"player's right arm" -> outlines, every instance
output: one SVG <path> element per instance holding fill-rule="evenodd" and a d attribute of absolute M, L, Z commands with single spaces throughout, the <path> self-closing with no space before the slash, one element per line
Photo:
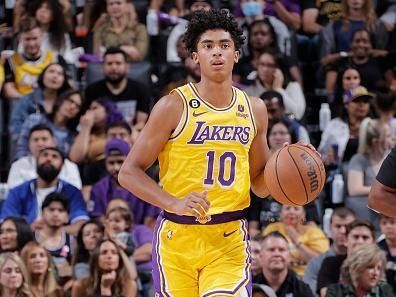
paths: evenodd
<path fill-rule="evenodd" d="M 155 161 L 159 154 L 166 144 L 170 136 L 177 126 L 181 118 L 183 110 L 183 104 L 181 98 L 175 93 L 162 97 L 154 107 L 148 120 L 122 166 L 118 176 L 119 183 L 126 189 L 145 201 L 160 208 L 182 215 L 204 216 L 209 207 L 209 203 L 206 197 L 206 193 L 191 193 L 181 200 L 162 190 L 145 172 Z"/>

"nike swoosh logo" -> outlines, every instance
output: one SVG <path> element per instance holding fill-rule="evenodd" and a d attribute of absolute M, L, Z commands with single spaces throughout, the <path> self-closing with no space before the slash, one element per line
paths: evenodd
<path fill-rule="evenodd" d="M 238 230 L 234 230 L 234 231 L 228 233 L 224 232 L 223 236 L 226 237 L 228 237 L 237 231 Z"/>
<path fill-rule="evenodd" d="M 194 117 L 197 117 L 202 115 L 208 112 L 209 111 L 206 111 L 198 113 L 194 111 L 193 114 Z"/>

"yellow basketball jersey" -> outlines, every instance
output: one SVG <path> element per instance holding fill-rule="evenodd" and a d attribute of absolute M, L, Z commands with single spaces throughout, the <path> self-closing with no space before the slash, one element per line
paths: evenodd
<path fill-rule="evenodd" d="M 249 206 L 250 200 L 249 152 L 251 143 L 255 135 L 256 131 L 250 100 L 245 93 L 236 88 L 232 88 L 233 97 L 228 107 L 219 109 L 215 107 L 201 98 L 194 84 L 189 83 L 172 91 L 177 92 L 183 101 L 184 108 L 181 120 L 159 156 L 160 172 L 160 180 L 165 191 L 178 198 L 183 198 L 191 192 L 209 191 L 207 197 L 211 204 L 208 214 L 210 215 L 233 211 L 241 210 Z"/>
<path fill-rule="evenodd" d="M 55 61 L 55 55 L 52 51 L 47 51 L 36 61 L 26 61 L 18 52 L 10 57 L 10 63 L 15 75 L 15 84 L 18 91 L 23 95 L 25 95 L 33 91 L 33 89 L 36 85 L 37 80 L 39 76 L 46 66 Z"/>

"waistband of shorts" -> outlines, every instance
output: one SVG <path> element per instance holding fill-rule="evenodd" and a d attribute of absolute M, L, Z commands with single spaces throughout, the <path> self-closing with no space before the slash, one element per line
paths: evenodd
<path fill-rule="evenodd" d="M 238 220 L 244 218 L 243 210 L 236 211 L 230 212 L 225 212 L 220 214 L 208 215 L 207 218 L 197 218 L 193 216 L 189 216 L 179 215 L 165 211 L 163 211 L 163 216 L 164 218 L 173 222 L 181 224 L 194 225 L 211 225 L 225 223 Z M 199 221 L 203 219 L 207 219 L 207 222 L 203 223 Z"/>

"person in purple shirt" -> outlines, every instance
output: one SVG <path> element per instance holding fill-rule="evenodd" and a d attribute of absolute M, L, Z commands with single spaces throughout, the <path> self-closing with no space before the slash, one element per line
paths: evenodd
<path fill-rule="evenodd" d="M 301 8 L 299 0 L 266 0 L 265 2 L 266 4 L 264 12 L 265 15 L 275 16 L 285 23 L 290 29 L 296 31 L 300 29 L 302 20 L 301 19 Z"/>
<path fill-rule="evenodd" d="M 108 174 L 93 185 L 91 192 L 90 200 L 88 203 L 88 208 L 91 217 L 101 217 L 105 215 L 105 212 L 109 202 L 116 198 L 126 201 L 132 211 L 134 219 L 133 224 L 143 224 L 149 226 L 153 225 L 159 213 L 159 209 L 138 198 L 120 186 L 117 179 L 120 168 L 124 161 L 130 149 L 129 144 L 121 139 L 113 138 L 108 141 L 105 147 L 105 166 Z"/>

